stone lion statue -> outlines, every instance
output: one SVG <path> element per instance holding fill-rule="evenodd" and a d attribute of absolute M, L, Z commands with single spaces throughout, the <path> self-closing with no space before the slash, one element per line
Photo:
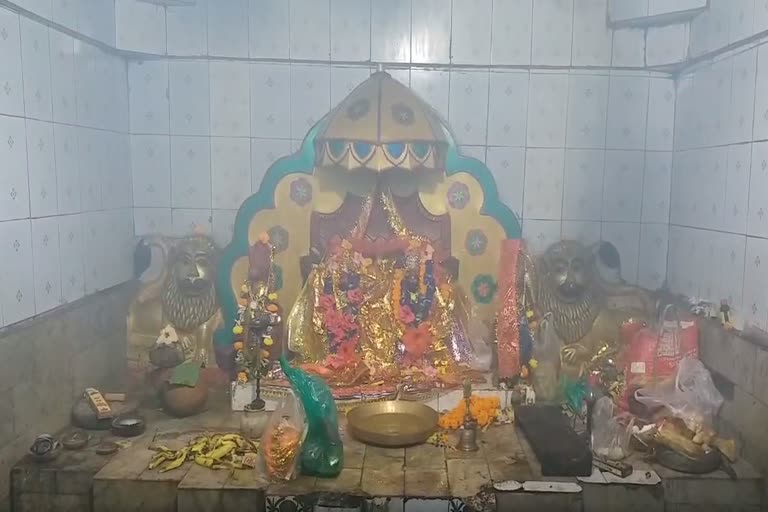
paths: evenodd
<path fill-rule="evenodd" d="M 602 242 L 594 246 L 586 246 L 578 242 L 565 240 L 555 243 L 534 261 L 529 260 L 529 284 L 533 293 L 534 308 L 540 317 L 552 312 L 552 324 L 562 344 L 561 357 L 564 367 L 570 366 L 575 370 L 590 360 L 603 345 L 617 343 L 621 324 L 631 318 L 646 320 L 652 318 L 655 305 L 649 294 L 640 288 L 627 284 L 605 269 L 606 266 L 599 256 L 614 253 Z M 618 260 L 613 264 L 608 266 L 618 267 Z"/>
<path fill-rule="evenodd" d="M 160 336 L 173 333 L 187 361 L 198 361 L 209 368 L 217 366 L 213 345 L 213 333 L 222 323 L 222 315 L 218 304 L 215 285 L 215 279 L 218 250 L 210 237 L 203 235 L 192 235 L 181 238 L 149 237 L 144 239 L 143 244 L 159 249 L 163 260 L 162 270 L 159 276 L 142 286 L 130 307 L 127 324 L 128 330 L 128 364 L 140 370 L 149 367 L 149 352 L 157 343 Z"/>

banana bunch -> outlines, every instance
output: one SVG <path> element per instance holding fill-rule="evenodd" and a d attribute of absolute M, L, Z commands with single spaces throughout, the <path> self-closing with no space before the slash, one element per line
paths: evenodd
<path fill-rule="evenodd" d="M 148 468 L 153 469 L 160 467 L 159 472 L 165 472 L 178 468 L 188 461 L 192 461 L 201 466 L 215 470 L 227 468 L 232 470 L 255 466 L 255 457 L 260 443 L 245 438 L 239 434 L 220 434 L 199 436 L 190 442 L 187 447 L 175 451 L 163 445 L 156 445 L 149 448 L 157 453 L 151 458 Z"/>

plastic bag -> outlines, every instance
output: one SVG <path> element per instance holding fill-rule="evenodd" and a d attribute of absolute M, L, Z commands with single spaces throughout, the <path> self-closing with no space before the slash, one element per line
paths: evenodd
<path fill-rule="evenodd" d="M 302 402 L 307 424 L 307 434 L 303 444 L 300 458 L 301 464 L 301 473 L 306 475 L 330 478 L 338 476 L 343 466 L 343 445 L 339 432 L 336 404 L 330 389 L 325 382 L 319 378 L 300 369 L 291 367 L 283 355 L 280 359 L 281 367 L 296 394 Z"/>
<path fill-rule="evenodd" d="M 305 415 L 301 404 L 291 391 L 282 401 L 279 407 L 272 413 L 264 431 L 262 435 L 259 453 L 262 467 L 270 478 L 276 480 L 289 480 L 298 477 L 298 465 L 299 457 L 306 434 Z"/>
<path fill-rule="evenodd" d="M 660 384 L 652 388 L 639 389 L 635 393 L 636 400 L 650 408 L 665 407 L 675 416 L 683 420 L 688 428 L 694 432 L 699 432 L 705 427 L 712 427 L 714 419 L 723 402 L 723 397 L 714 385 L 711 375 L 700 360 L 688 357 L 680 361 L 674 381 Z"/>
<path fill-rule="evenodd" d="M 629 444 L 634 420 L 628 415 L 615 415 L 616 411 L 613 401 L 608 397 L 602 397 L 595 404 L 592 414 L 592 449 L 595 454 L 601 457 L 612 460 L 621 460 L 629 454 Z"/>

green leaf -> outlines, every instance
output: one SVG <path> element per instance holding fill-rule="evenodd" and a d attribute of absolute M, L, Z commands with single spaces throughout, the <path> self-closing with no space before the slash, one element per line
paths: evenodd
<path fill-rule="evenodd" d="M 199 379 L 200 371 L 200 367 L 199 363 L 191 362 L 186 362 L 175 367 L 169 381 L 170 385 L 181 385 L 191 387 L 195 387 Z"/>

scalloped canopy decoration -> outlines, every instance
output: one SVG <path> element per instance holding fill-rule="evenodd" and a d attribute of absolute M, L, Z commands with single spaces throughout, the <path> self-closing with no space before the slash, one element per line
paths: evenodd
<path fill-rule="evenodd" d="M 378 71 L 357 87 L 329 115 L 316 139 L 316 166 L 321 167 L 338 167 L 350 171 L 365 169 L 376 172 L 383 172 L 395 168 L 409 170 L 444 168 L 448 137 L 438 114 L 408 88 L 383 71 Z"/>

